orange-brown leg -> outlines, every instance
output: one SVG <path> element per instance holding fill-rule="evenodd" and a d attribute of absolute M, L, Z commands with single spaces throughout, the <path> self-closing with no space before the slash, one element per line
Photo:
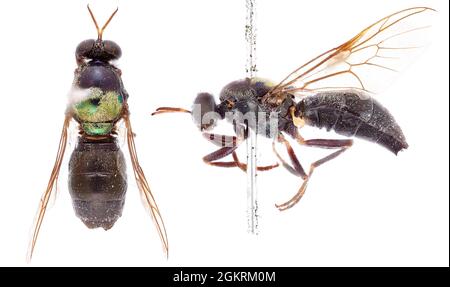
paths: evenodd
<path fill-rule="evenodd" d="M 243 163 L 241 163 L 235 151 L 234 153 L 233 151 L 232 156 L 237 165 L 242 171 L 246 172 L 247 170 L 247 164 Z M 276 164 L 265 166 L 257 166 L 257 170 L 260 171 L 266 171 L 270 170 L 279 166 L 279 165 L 277 162 Z"/>
<path fill-rule="evenodd" d="M 209 154 L 203 157 L 203 161 L 207 164 L 212 166 L 225 167 L 238 167 L 238 163 L 234 162 L 236 161 L 230 162 L 217 162 L 217 160 L 219 160 L 234 152 L 237 148 L 237 146 L 233 146 L 235 147 L 224 147 Z"/>
<path fill-rule="evenodd" d="M 293 149 L 290 144 L 284 137 L 282 134 L 279 134 L 277 140 L 285 145 L 288 154 L 292 165 L 289 164 L 280 156 L 275 147 L 275 141 L 273 142 L 272 147 L 275 154 L 281 162 L 284 167 L 293 174 L 297 176 L 301 177 L 305 180 L 307 176 L 296 155 Z"/>
<path fill-rule="evenodd" d="M 337 148 L 340 149 L 326 156 L 321 159 L 314 162 L 310 165 L 310 169 L 297 193 L 288 201 L 282 204 L 275 206 L 281 211 L 286 210 L 292 207 L 299 202 L 305 192 L 310 178 L 314 170 L 321 165 L 335 158 L 352 146 L 353 142 L 354 141 L 345 139 L 344 140 L 318 139 L 305 140 L 300 137 L 297 140 L 299 143 L 307 146 L 311 146 L 330 149 L 335 149 Z M 293 170 L 297 171 L 297 169 L 289 166 Z M 296 155 L 292 152 L 293 156 Z M 300 163 L 297 161 L 301 167 Z"/>

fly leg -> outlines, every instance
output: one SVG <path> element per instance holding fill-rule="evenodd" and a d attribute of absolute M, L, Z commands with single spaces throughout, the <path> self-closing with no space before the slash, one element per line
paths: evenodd
<path fill-rule="evenodd" d="M 209 141 L 222 148 L 214 152 L 203 157 L 203 161 L 208 164 L 213 166 L 224 167 L 239 167 L 242 171 L 246 172 L 248 166 L 240 161 L 235 151 L 238 147 L 245 139 L 245 137 L 228 136 L 224 135 L 215 134 L 207 133 L 203 133 L 203 136 Z M 269 170 L 278 166 L 278 164 L 273 165 L 257 167 L 258 171 L 264 171 Z M 217 162 L 215 161 L 221 159 L 230 154 L 232 154 L 233 160 L 232 162 Z"/>
<path fill-rule="evenodd" d="M 352 146 L 354 140 L 349 140 L 345 139 L 343 140 L 321 139 L 317 139 L 305 140 L 300 136 L 298 136 L 297 141 L 303 145 L 323 148 L 332 149 L 338 149 L 338 150 L 314 162 L 310 165 L 310 169 L 297 193 L 288 201 L 282 204 L 275 206 L 281 211 L 288 209 L 292 207 L 299 202 L 305 192 L 307 185 L 312 174 L 316 168 L 325 163 L 335 158 Z"/>
<path fill-rule="evenodd" d="M 292 165 L 291 165 L 284 160 L 279 154 L 276 149 L 275 144 L 275 140 L 272 144 L 273 151 L 282 164 L 288 171 L 297 176 L 301 177 L 306 180 L 307 176 L 296 155 L 293 149 L 290 144 L 281 133 L 278 136 L 277 140 L 285 145 L 288 154 Z"/>
<path fill-rule="evenodd" d="M 203 136 L 209 141 L 216 145 L 221 147 L 220 149 L 203 157 L 203 161 L 207 164 L 214 166 L 223 167 L 239 167 L 239 165 L 236 161 L 228 162 L 219 162 L 215 161 L 225 157 L 230 154 L 235 152 L 240 142 L 238 144 L 238 138 L 235 136 L 230 136 L 222 135 L 207 133 L 203 133 Z"/>
<path fill-rule="evenodd" d="M 247 170 L 247 164 L 243 163 L 241 163 L 235 151 L 234 153 L 233 151 L 232 156 L 234 160 L 238 165 L 238 166 L 242 171 L 246 172 Z M 279 165 L 277 162 L 276 164 L 265 166 L 257 166 L 257 170 L 260 171 L 266 171 L 270 170 L 279 166 Z"/>
<path fill-rule="evenodd" d="M 235 167 L 239 165 L 234 161 L 230 162 L 217 162 L 217 160 L 219 160 L 234 152 L 237 148 L 237 146 L 233 146 L 235 147 L 223 147 L 203 157 L 203 161 L 207 164 L 212 166 L 225 167 Z"/>

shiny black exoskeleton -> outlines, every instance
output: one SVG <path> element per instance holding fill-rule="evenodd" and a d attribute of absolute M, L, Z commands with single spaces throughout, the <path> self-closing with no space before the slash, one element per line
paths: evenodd
<path fill-rule="evenodd" d="M 276 136 L 277 131 L 284 131 L 295 136 L 297 129 L 293 123 L 289 113 L 289 108 L 295 104 L 293 96 L 288 97 L 280 104 L 277 106 L 263 103 L 263 96 L 267 94 L 271 87 L 269 83 L 261 79 L 248 79 L 235 81 L 230 83 L 223 88 L 220 94 L 220 103 L 216 105 L 214 97 L 208 93 L 200 93 L 195 100 L 192 111 L 194 121 L 201 130 L 207 130 L 215 126 L 218 120 L 225 118 L 232 122 L 235 129 L 239 125 L 248 127 L 257 130 L 258 134 L 271 138 Z M 210 112 L 214 112 L 218 115 L 214 117 L 204 116 Z"/>
<path fill-rule="evenodd" d="M 347 90 L 337 91 L 323 92 L 301 99 L 297 105 L 295 116 L 304 119 L 306 124 L 320 128 L 325 128 L 329 131 L 332 130 L 339 134 L 349 137 L 355 137 L 365 139 L 378 144 L 386 148 L 396 154 L 402 149 L 406 149 L 408 145 L 401 129 L 389 111 L 374 99 L 368 96 L 363 96 L 355 91 Z"/>
<path fill-rule="evenodd" d="M 82 89 L 86 89 L 94 87 L 98 88 L 104 91 L 114 91 L 126 95 L 121 78 L 121 71 L 115 66 L 110 63 L 110 61 L 119 59 L 122 54 L 120 46 L 114 42 L 109 40 L 94 39 L 90 39 L 81 42 L 76 49 L 76 59 L 78 66 L 76 73 L 75 85 Z"/>
<path fill-rule="evenodd" d="M 123 155 L 116 142 L 115 135 L 115 123 L 122 118 L 123 106 L 128 97 L 121 78 L 121 72 L 111 61 L 119 59 L 122 53 L 119 45 L 112 41 L 101 39 L 100 31 L 97 40 L 91 39 L 83 41 L 77 46 L 75 54 L 78 66 L 75 71 L 74 90 L 81 91 L 85 94 L 84 98 L 79 99 L 74 94 L 71 107 L 74 112 L 74 119 L 80 123 L 80 133 L 76 147 L 71 157 L 69 165 L 69 189 L 76 215 L 90 228 L 96 228 L 101 227 L 106 230 L 112 227 L 122 213 L 127 187 L 126 167 Z"/>
<path fill-rule="evenodd" d="M 225 86 L 220 93 L 220 103 L 216 105 L 212 94 L 204 93 L 199 94 L 194 102 L 193 111 L 194 121 L 203 131 L 213 127 L 219 119 L 230 118 L 234 125 L 243 124 L 254 129 L 258 123 L 257 133 L 270 138 L 276 137 L 279 132 L 285 132 L 294 138 L 298 138 L 298 128 L 294 123 L 293 115 L 307 124 L 316 127 L 334 131 L 339 134 L 350 137 L 354 136 L 374 142 L 383 146 L 396 154 L 401 150 L 408 147 L 402 131 L 389 111 L 371 97 L 356 90 L 341 90 L 322 92 L 303 98 L 296 102 L 294 96 L 288 94 L 283 96 L 279 101 L 265 101 L 264 97 L 272 87 L 268 82 L 260 79 L 245 79 L 232 82 Z M 236 113 L 244 115 L 249 114 L 255 115 L 256 121 L 248 121 L 249 117 L 235 117 Z M 210 120 L 205 120 L 205 115 L 209 112 L 216 112 L 219 116 Z M 293 114 L 289 113 L 292 109 L 296 110 Z M 275 130 L 273 120 L 277 121 Z M 238 120 L 243 119 L 245 123 Z M 199 114 L 198 109 L 202 110 Z"/>
<path fill-rule="evenodd" d="M 127 187 L 127 180 L 125 160 L 122 152 L 119 147 L 115 138 L 109 137 L 102 140 L 94 140 L 83 137 L 79 137 L 77 145 L 71 156 L 69 166 L 69 189 L 76 215 L 90 228 L 94 228 L 101 227 L 105 229 L 110 229 L 122 214 Z"/>

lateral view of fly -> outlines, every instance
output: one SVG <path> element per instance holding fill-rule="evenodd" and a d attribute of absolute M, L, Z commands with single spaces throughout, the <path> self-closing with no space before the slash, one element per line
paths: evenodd
<path fill-rule="evenodd" d="M 302 182 L 297 192 L 290 200 L 275 206 L 280 210 L 285 210 L 294 206 L 304 195 L 309 179 L 316 168 L 340 155 L 352 146 L 353 139 L 304 139 L 298 131 L 305 125 L 332 130 L 341 135 L 360 138 L 379 144 L 395 154 L 409 147 L 401 129 L 390 112 L 373 98 L 374 93 L 389 81 L 379 80 L 384 77 L 390 79 L 398 73 L 397 65 L 421 47 L 420 36 L 430 28 L 430 18 L 435 10 L 425 7 L 414 7 L 397 12 L 385 17 L 366 28 L 346 42 L 317 56 L 291 73 L 276 85 L 269 81 L 258 78 L 249 78 L 232 82 L 223 88 L 219 96 L 220 103 L 216 104 L 214 97 L 208 93 L 199 93 L 191 110 L 169 107 L 160 107 L 152 115 L 175 112 L 190 113 L 194 121 L 207 140 L 221 148 L 203 157 L 203 161 L 209 165 L 221 167 L 237 167 L 246 172 L 246 165 L 239 161 L 236 151 L 240 144 L 247 139 L 248 129 L 256 129 L 258 134 L 273 139 L 273 150 L 280 163 L 291 173 L 301 178 Z M 312 163 L 308 170 L 304 169 L 285 135 L 287 135 L 301 145 L 335 150 L 328 155 Z M 218 120 L 226 119 L 233 125 L 236 135 L 232 136 L 220 135 L 207 132 L 215 126 Z M 283 144 L 288 154 L 290 163 L 284 159 L 276 150 L 276 143 Z M 257 167 L 259 171 L 269 170 L 279 165 Z M 233 157 L 231 161 L 219 161 L 229 155 Z"/>
<path fill-rule="evenodd" d="M 89 12 L 98 31 L 98 38 L 82 41 L 76 48 L 76 59 L 77 65 L 73 85 L 65 114 L 65 118 L 55 164 L 46 189 L 40 201 L 28 252 L 28 261 L 31 259 L 49 200 L 56 184 L 66 148 L 69 124 L 75 120 L 79 128 L 79 133 L 77 145 L 71 156 L 69 164 L 69 189 L 72 199 L 75 213 L 87 227 L 92 228 L 100 227 L 106 230 L 110 229 L 122 214 L 127 186 L 127 181 L 125 160 L 116 139 L 116 125 L 121 119 L 125 122 L 127 142 L 135 178 L 143 199 L 144 204 L 154 220 L 166 254 L 168 256 L 168 239 L 163 220 L 142 169 L 139 164 L 134 141 L 134 135 L 130 120 L 130 114 L 127 102 L 129 97 L 121 80 L 121 70 L 114 66 L 110 61 L 119 59 L 122 53 L 119 45 L 112 41 L 102 39 L 103 32 L 118 10 L 117 8 L 101 29 L 88 5 Z"/>

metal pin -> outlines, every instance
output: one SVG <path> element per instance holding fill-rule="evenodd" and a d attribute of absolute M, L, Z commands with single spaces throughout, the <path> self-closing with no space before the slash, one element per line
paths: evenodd
<path fill-rule="evenodd" d="M 256 129 L 248 129 L 247 148 L 247 208 L 248 232 L 252 234 L 258 234 L 258 212 L 257 189 L 257 130 L 258 125 L 256 124 Z M 245 36 L 247 44 L 247 54 L 246 73 L 246 77 L 250 79 L 256 77 L 256 28 L 256 0 L 246 0 L 246 15 Z"/>

